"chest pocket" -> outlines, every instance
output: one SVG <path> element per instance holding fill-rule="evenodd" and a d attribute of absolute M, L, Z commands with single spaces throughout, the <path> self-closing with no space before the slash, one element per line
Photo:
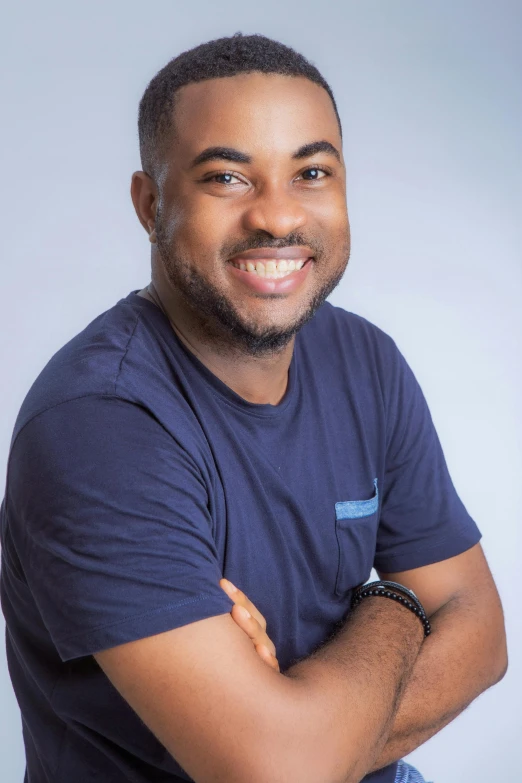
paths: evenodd
<path fill-rule="evenodd" d="M 370 574 L 374 559 L 378 524 L 379 501 L 378 480 L 374 479 L 374 495 L 368 500 L 353 500 L 335 503 L 336 521 L 336 532 L 339 554 L 335 590 L 336 596 L 343 596 L 351 589 L 367 580 Z"/>

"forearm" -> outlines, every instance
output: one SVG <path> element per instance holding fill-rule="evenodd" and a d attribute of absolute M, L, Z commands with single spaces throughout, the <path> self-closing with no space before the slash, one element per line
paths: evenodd
<path fill-rule="evenodd" d="M 344 627 L 310 656 L 287 670 L 284 674 L 302 685 L 303 711 L 317 723 L 317 736 L 322 737 L 322 755 L 328 762 L 328 779 L 350 783 L 361 780 L 381 753 L 388 737 L 397 708 L 410 676 L 423 640 L 423 628 L 418 618 L 402 606 L 381 598 L 367 598 L 350 614 Z"/>
<path fill-rule="evenodd" d="M 392 725 L 388 740 L 373 769 L 379 769 L 411 752 L 430 738 L 460 714 L 479 694 L 499 680 L 505 671 L 505 647 L 497 641 L 504 638 L 502 629 L 493 627 L 481 618 L 478 607 L 471 598 L 456 598 L 444 606 L 430 618 L 432 633 L 423 645 L 405 689 Z"/>

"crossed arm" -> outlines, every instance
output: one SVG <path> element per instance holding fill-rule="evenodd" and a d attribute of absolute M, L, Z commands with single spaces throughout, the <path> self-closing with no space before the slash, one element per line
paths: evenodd
<path fill-rule="evenodd" d="M 479 545 L 458 557 L 414 571 L 387 575 L 414 590 L 431 616 L 433 634 L 423 643 L 421 626 L 414 614 L 392 602 L 377 598 L 364 599 L 335 638 L 281 675 L 271 659 L 262 660 L 258 640 L 271 644 L 253 606 L 239 593 L 231 599 L 254 609 L 247 620 L 241 619 L 239 606 L 234 606 L 231 614 L 215 617 L 97 653 L 96 660 L 129 704 L 197 783 L 285 783 L 299 779 L 303 783 L 357 783 L 368 773 L 408 753 L 443 727 L 481 692 L 502 678 L 507 664 L 502 612 L 495 586 Z"/>
<path fill-rule="evenodd" d="M 374 768 L 378 768 L 409 753 L 427 740 L 455 718 L 482 692 L 502 679 L 507 669 L 507 650 L 503 615 L 500 599 L 481 547 L 477 545 L 460 556 L 424 568 L 393 575 L 380 575 L 403 583 L 417 594 L 431 617 L 432 634 L 423 644 L 398 710 L 386 747 Z"/>
<path fill-rule="evenodd" d="M 401 573 L 379 574 L 380 578 L 401 583 L 416 593 L 430 617 L 433 633 L 422 645 L 393 721 L 386 745 L 370 771 L 379 769 L 403 757 L 421 745 L 455 718 L 482 692 L 502 678 L 507 668 L 507 655 L 502 606 L 481 547 L 477 545 L 461 555 L 432 565 Z M 256 608 L 241 591 L 233 590 L 222 579 L 222 587 L 237 605 L 246 607 L 253 615 L 249 619 L 234 607 L 232 613 L 233 619 L 251 638 L 258 653 L 271 666 L 278 668 L 274 645 L 266 634 L 266 623 Z"/>

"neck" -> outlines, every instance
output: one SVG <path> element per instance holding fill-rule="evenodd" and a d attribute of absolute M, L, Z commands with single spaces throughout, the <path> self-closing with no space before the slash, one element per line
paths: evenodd
<path fill-rule="evenodd" d="M 285 395 L 288 382 L 288 372 L 293 353 L 295 337 L 280 351 L 261 356 L 253 356 L 228 343 L 225 338 L 210 332 L 208 328 L 208 322 L 200 322 L 173 288 L 166 288 L 156 281 L 138 294 L 151 301 L 164 312 L 176 334 L 186 347 L 218 378 L 246 401 L 258 404 L 279 404 Z"/>

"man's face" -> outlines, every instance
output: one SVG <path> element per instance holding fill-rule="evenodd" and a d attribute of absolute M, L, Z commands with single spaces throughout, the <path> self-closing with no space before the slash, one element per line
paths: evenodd
<path fill-rule="evenodd" d="M 340 133 L 333 106 L 325 89 L 304 78 L 252 73 L 187 85 L 179 91 L 174 112 L 174 130 L 158 179 L 159 200 L 156 215 L 157 256 L 154 262 L 161 264 L 170 285 L 178 292 L 205 330 L 254 355 L 284 347 L 339 282 L 349 260 L 350 240 Z"/>

